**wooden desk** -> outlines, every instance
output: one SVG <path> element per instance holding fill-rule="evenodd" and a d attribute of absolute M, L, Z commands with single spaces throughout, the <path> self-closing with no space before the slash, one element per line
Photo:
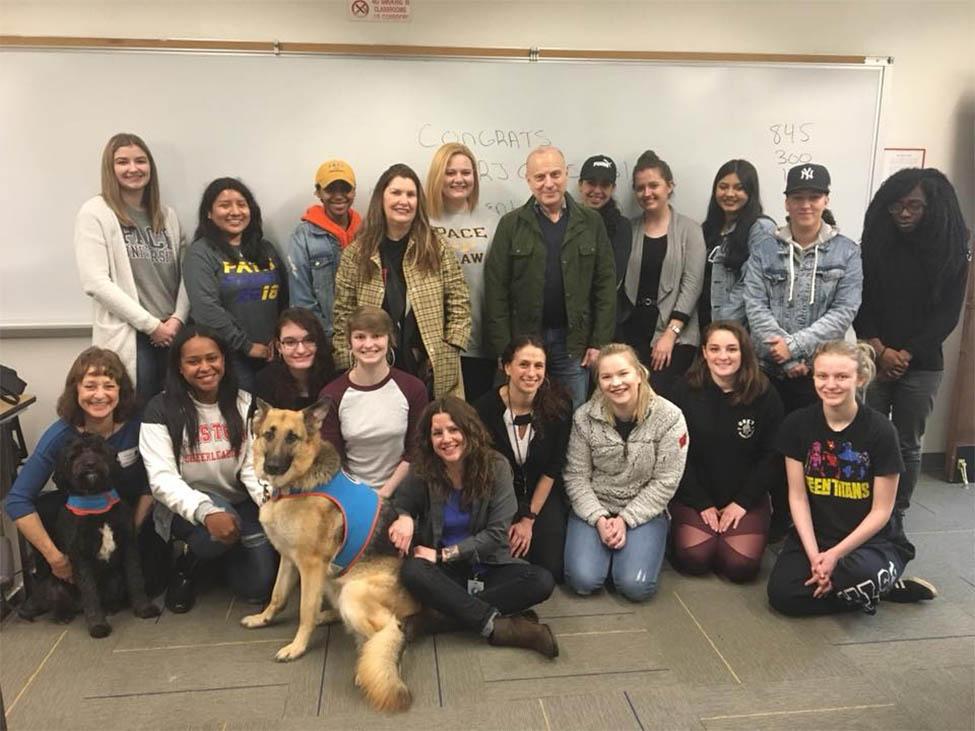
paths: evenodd
<path fill-rule="evenodd" d="M 16 418 L 31 405 L 36 402 L 36 397 L 29 394 L 22 394 L 19 398 L 17 404 L 10 404 L 0 399 L 0 424 L 5 423 L 9 420 Z"/>

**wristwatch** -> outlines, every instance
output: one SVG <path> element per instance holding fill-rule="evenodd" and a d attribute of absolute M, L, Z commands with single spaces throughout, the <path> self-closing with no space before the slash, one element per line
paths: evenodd
<path fill-rule="evenodd" d="M 669 326 L 669 329 L 678 337 L 681 333 L 681 328 L 678 326 L 673 324 Z"/>

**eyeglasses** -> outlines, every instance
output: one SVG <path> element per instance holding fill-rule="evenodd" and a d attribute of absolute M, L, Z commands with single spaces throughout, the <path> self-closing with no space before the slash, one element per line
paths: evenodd
<path fill-rule="evenodd" d="M 288 351 L 292 351 L 298 348 L 299 345 L 303 345 L 307 350 L 317 349 L 317 344 L 315 340 L 312 336 L 308 335 L 300 339 L 294 338 L 285 338 L 279 341 L 282 350 Z"/>
<path fill-rule="evenodd" d="M 896 202 L 888 206 L 887 211 L 893 215 L 899 215 L 905 210 L 911 214 L 916 215 L 921 213 L 925 210 L 926 206 L 924 202 L 917 200 L 911 200 L 906 203 Z"/>

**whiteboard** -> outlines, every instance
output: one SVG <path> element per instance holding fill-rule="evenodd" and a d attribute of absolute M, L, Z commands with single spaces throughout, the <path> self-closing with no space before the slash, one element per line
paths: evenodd
<path fill-rule="evenodd" d="M 104 51 L 4 50 L 0 52 L 0 142 L 3 275 L 0 293 L 0 327 L 90 325 L 91 303 L 81 290 L 73 255 L 73 220 L 81 203 L 99 191 L 100 157 L 105 142 L 117 131 L 133 131 L 145 139 L 155 158 L 164 201 L 175 208 L 190 241 L 202 190 L 211 179 L 230 174 L 250 185 L 263 211 L 266 235 L 282 250 L 305 208 L 313 202 L 314 173 L 322 161 L 337 156 L 351 162 L 359 181 L 356 206 L 364 214 L 375 180 L 389 164 L 406 161 L 424 180 L 432 153 L 443 142 L 464 141 L 479 158 L 483 204 L 500 214 L 522 205 L 529 195 L 523 176 L 527 152 L 549 142 L 564 149 L 573 179 L 587 156 L 601 152 L 613 156 L 621 172 L 616 196 L 627 213 L 637 212 L 628 183 L 632 163 L 648 147 L 670 163 L 677 184 L 673 207 L 696 220 L 703 220 L 715 170 L 730 157 L 746 158 L 758 167 L 766 211 L 780 222 L 784 217 L 782 189 L 786 169 L 808 159 L 829 166 L 833 181 L 831 205 L 842 231 L 857 240 L 870 193 L 879 135 L 884 66 L 460 60 Z"/>

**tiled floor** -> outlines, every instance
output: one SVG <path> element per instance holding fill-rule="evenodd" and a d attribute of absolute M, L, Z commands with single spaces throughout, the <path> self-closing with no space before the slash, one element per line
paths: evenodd
<path fill-rule="evenodd" d="M 112 618 L 114 633 L 105 640 L 90 640 L 80 619 L 65 628 L 43 618 L 32 624 L 10 616 L 0 628 L 0 680 L 10 729 L 151 728 L 252 729 L 586 729 L 816 729 L 833 728 L 974 729 L 975 718 L 975 492 L 926 479 L 919 488 L 907 524 L 920 556 L 907 570 L 935 581 L 942 597 L 923 605 L 883 604 L 876 616 L 852 615 L 798 620 L 779 617 L 767 607 L 763 585 L 774 556 L 768 555 L 762 581 L 742 588 L 716 578 L 684 578 L 665 566 L 659 595 L 640 607 L 608 594 L 582 600 L 560 591 L 539 610 L 560 638 L 561 656 L 552 662 L 522 651 L 489 647 L 476 638 L 459 635 L 428 637 L 407 648 L 403 672 L 414 696 L 414 707 L 404 715 L 384 716 L 369 710 L 352 684 L 354 643 L 339 625 L 318 629 L 310 653 L 286 666 L 273 662 L 273 653 L 294 634 L 294 609 L 274 627 L 252 631 L 239 628 L 238 619 L 249 611 L 218 589 L 204 596 L 191 614 L 141 621 L 125 613 Z"/>

